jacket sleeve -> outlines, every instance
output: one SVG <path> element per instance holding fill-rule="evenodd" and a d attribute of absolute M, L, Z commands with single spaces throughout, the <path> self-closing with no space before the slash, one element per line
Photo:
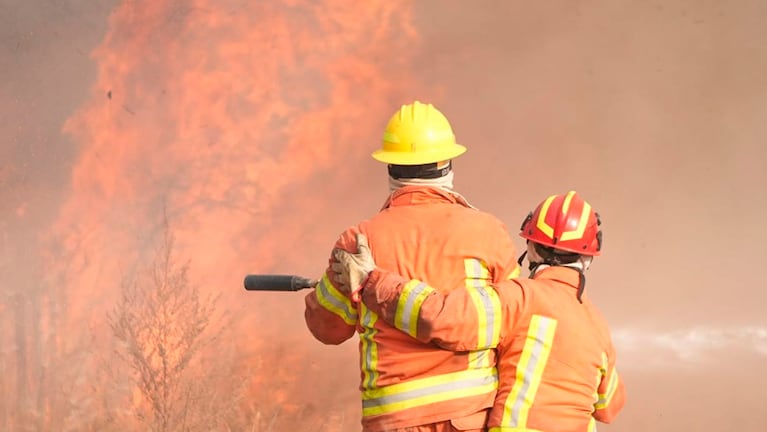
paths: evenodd
<path fill-rule="evenodd" d="M 315 289 L 305 296 L 305 321 L 308 329 L 317 340 L 325 344 L 339 345 L 354 335 L 358 318 L 358 313 L 356 305 L 354 305 L 349 297 L 338 290 L 333 281 L 329 278 L 331 257 L 326 270 Z M 347 230 L 336 243 L 335 247 L 340 247 L 349 250 L 355 250 L 348 247 L 349 244 L 356 245 L 355 230 Z"/>
<path fill-rule="evenodd" d="M 497 368 L 500 382 L 495 399 L 495 408 L 490 412 L 489 424 L 502 426 L 499 430 L 515 430 L 512 421 L 512 413 L 520 408 L 520 401 L 525 400 L 525 395 L 514 391 L 514 385 L 517 379 L 518 366 L 521 359 L 517 354 L 519 348 L 514 346 L 518 339 L 525 336 L 519 334 L 519 326 L 531 318 L 530 311 L 530 287 L 525 285 L 518 279 L 497 284 L 497 289 L 503 305 L 503 313 L 502 332 L 497 351 Z M 504 409 L 495 409 L 502 406 Z"/>
<path fill-rule="evenodd" d="M 595 410 L 592 415 L 597 420 L 603 423 L 611 423 L 622 409 L 625 403 L 625 386 L 616 368 L 616 357 L 614 348 L 611 344 L 607 353 L 603 354 L 603 365 L 600 369 L 601 378 L 597 391 L 598 400 L 594 405 Z"/>
<path fill-rule="evenodd" d="M 501 329 L 501 304 L 496 291 L 488 284 L 469 288 L 465 286 L 457 287 L 447 293 L 442 293 L 418 279 L 408 280 L 398 274 L 380 269 L 375 269 L 369 276 L 363 289 L 362 298 L 366 305 L 384 321 L 424 343 L 434 343 L 444 349 L 455 351 L 470 351 L 495 347 L 498 342 Z"/>

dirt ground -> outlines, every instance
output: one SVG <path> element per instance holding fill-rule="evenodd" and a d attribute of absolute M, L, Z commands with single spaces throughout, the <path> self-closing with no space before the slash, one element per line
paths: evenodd
<path fill-rule="evenodd" d="M 387 58 L 407 62 L 396 70 L 397 82 L 381 88 L 349 79 L 357 112 L 365 112 L 365 90 L 373 87 L 387 98 L 371 104 L 374 117 L 349 136 L 370 140 L 356 143 L 351 157 L 330 159 L 314 172 L 281 186 L 279 202 L 266 209 L 270 230 L 289 234 L 284 242 L 270 238 L 269 263 L 258 270 L 318 274 L 339 231 L 377 210 L 386 193 L 385 170 L 366 156 L 374 149 L 387 116 L 410 98 L 434 102 L 452 121 L 457 137 L 470 151 L 455 162 L 456 188 L 478 207 L 498 215 L 513 230 L 538 201 L 549 194 L 577 190 L 603 215 L 605 251 L 589 272 L 589 293 L 611 323 L 628 395 L 627 407 L 614 425 L 599 427 L 611 431 L 767 431 L 767 315 L 765 311 L 765 280 L 758 269 L 767 237 L 761 212 L 767 210 L 767 121 L 767 3 L 760 0 L 640 2 L 472 2 L 427 0 L 416 3 L 412 12 L 414 35 L 406 52 L 374 51 L 383 77 Z M 109 31 L 108 15 L 118 6 L 118 0 L 0 0 L 0 223 L 4 252 L 21 260 L 38 255 L 36 239 L 62 220 L 61 211 L 78 185 L 70 181 L 87 145 L 62 132 L 63 124 L 104 89 L 92 88 L 98 77 L 97 59 L 90 55 Z M 303 326 L 302 294 L 259 294 L 239 292 L 239 272 L 221 283 L 232 288 L 228 301 L 252 312 L 265 341 L 286 351 L 298 346 L 305 355 L 292 366 L 309 391 L 288 395 L 284 413 L 297 416 L 331 410 L 324 430 L 358 431 L 356 342 L 328 348 L 313 340 Z M 11 291 L 2 286 L 0 321 L 10 326 Z M 261 256 L 239 249 L 241 274 L 253 271 L 245 266 Z M 132 216 L 127 205 L 125 217 L 139 224 L 145 215 Z M 294 83 L 313 85 L 309 77 L 292 77 Z M 214 258 L 202 257 L 203 267 L 219 265 Z M 335 173 L 334 162 L 347 167 Z"/>

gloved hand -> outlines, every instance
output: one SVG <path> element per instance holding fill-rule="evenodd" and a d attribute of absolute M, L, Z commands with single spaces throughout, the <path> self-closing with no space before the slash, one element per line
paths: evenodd
<path fill-rule="evenodd" d="M 339 248 L 333 249 L 333 255 L 336 261 L 331 264 L 331 269 L 336 273 L 335 280 L 338 285 L 338 289 L 343 293 L 348 294 L 354 302 L 360 302 L 360 291 L 364 282 L 367 278 L 369 273 L 376 268 L 370 249 L 368 245 L 367 238 L 364 234 L 358 233 L 356 236 L 358 253 L 351 253 Z"/>

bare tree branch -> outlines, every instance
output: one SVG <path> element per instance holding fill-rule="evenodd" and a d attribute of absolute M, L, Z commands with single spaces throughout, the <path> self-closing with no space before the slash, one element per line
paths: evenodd
<path fill-rule="evenodd" d="M 156 250 L 152 263 L 130 280 L 123 281 L 121 297 L 108 318 L 114 337 L 119 341 L 118 358 L 134 372 L 134 384 L 145 402 L 144 406 L 135 407 L 137 418 L 146 420 L 150 430 L 158 432 L 212 430 L 226 426 L 227 416 L 236 410 L 239 389 L 224 385 L 233 392 L 226 395 L 215 392 L 224 380 L 233 378 L 231 374 L 216 374 L 216 367 L 202 369 L 201 363 L 204 350 L 214 350 L 227 326 L 223 323 L 212 324 L 219 296 L 205 295 L 189 280 L 189 262 L 178 263 L 174 254 L 174 236 L 165 219 L 162 239 Z"/>

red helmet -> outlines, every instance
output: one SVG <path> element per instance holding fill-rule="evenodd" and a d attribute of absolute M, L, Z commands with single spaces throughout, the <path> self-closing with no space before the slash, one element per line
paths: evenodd
<path fill-rule="evenodd" d="M 564 195 L 552 195 L 539 204 L 535 211 L 528 214 L 521 227 L 520 236 L 530 241 L 559 250 L 585 255 L 594 256 L 600 255 L 602 243 L 602 234 L 598 227 L 601 223 L 598 214 L 594 212 L 590 204 L 585 201 L 573 190 Z"/>

